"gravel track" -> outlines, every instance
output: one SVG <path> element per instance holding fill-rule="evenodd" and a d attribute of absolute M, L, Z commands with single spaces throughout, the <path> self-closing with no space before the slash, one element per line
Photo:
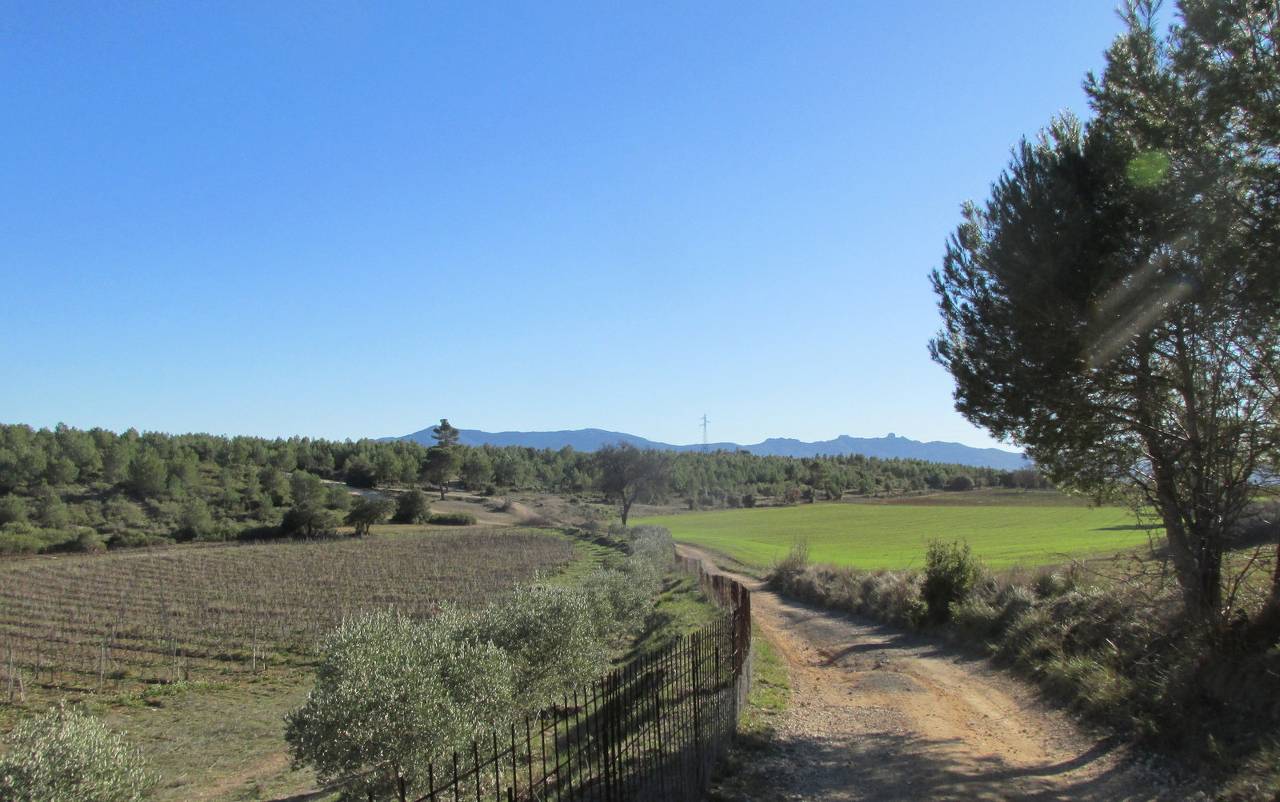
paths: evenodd
<path fill-rule="evenodd" d="M 912 800 L 916 799 L 1135 800 L 1184 799 L 1189 795 L 1172 787 L 1162 772 L 1140 764 L 1121 743 L 1088 734 L 1067 715 L 1041 702 L 1031 687 L 973 657 L 932 639 L 786 599 L 764 589 L 760 581 L 729 574 L 752 589 L 753 614 L 760 629 L 788 663 L 791 688 L 790 706 L 778 723 L 774 747 L 748 764 L 749 782 L 735 782 L 747 798 L 763 800 Z M 681 544 L 680 554 L 715 565 L 711 553 Z"/>

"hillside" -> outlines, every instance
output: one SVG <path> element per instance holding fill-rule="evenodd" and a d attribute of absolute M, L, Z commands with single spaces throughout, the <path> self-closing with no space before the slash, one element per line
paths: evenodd
<path fill-rule="evenodd" d="M 1023 454 L 994 448 L 976 448 L 957 443 L 936 441 L 923 442 L 891 434 L 878 438 L 862 438 L 843 435 L 830 440 L 810 442 L 789 438 L 769 438 L 759 443 L 743 445 L 729 442 L 710 443 L 704 447 L 709 450 L 745 451 L 762 456 L 808 457 L 858 454 L 885 459 L 902 458 L 1012 470 L 1028 467 L 1029 463 Z M 631 434 L 593 428 L 557 431 L 513 431 L 491 432 L 473 429 L 460 429 L 460 442 L 465 445 L 515 446 L 557 450 L 568 446 L 577 451 L 593 452 L 603 446 L 625 442 L 640 448 L 686 452 L 703 450 L 703 444 L 676 445 L 651 440 Z M 394 439 L 407 440 L 430 445 L 434 443 L 430 427 Z"/>

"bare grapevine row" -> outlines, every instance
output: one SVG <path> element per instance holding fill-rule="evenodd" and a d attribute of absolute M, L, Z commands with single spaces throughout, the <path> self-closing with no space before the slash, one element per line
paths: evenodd
<path fill-rule="evenodd" d="M 429 615 L 446 601 L 467 605 L 483 603 L 539 572 L 555 571 L 573 559 L 572 547 L 565 541 L 539 533 L 492 531 L 424 536 L 377 537 L 364 540 L 209 546 L 26 560 L 0 566 L 0 699 L 17 700 L 38 686 L 62 691 L 117 690 L 151 683 L 232 675 L 308 659 L 316 639 L 346 617 L 381 608 L 394 608 L 414 616 Z"/>

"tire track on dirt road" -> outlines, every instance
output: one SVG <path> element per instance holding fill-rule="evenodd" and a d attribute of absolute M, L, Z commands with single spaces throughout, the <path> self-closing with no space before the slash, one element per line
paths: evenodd
<path fill-rule="evenodd" d="M 765 589 L 760 581 L 729 573 L 752 590 L 752 613 L 759 628 L 788 663 L 792 700 L 778 724 L 774 753 L 750 762 L 748 782 L 735 782 L 753 800 L 930 800 L 934 799 L 1117 800 L 1186 799 L 1186 793 L 1173 790 L 1161 773 L 1136 765 L 1123 745 L 1087 734 L 1065 714 L 1042 703 L 1030 687 L 992 668 L 986 660 L 969 656 L 932 639 L 785 599 Z M 714 566 L 713 554 L 682 544 L 679 553 Z"/>

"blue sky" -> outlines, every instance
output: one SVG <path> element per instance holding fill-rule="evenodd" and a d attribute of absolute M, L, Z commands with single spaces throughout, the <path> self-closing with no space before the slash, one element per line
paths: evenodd
<path fill-rule="evenodd" d="M 444 415 L 466 429 L 612 428 L 671 442 L 695 442 L 706 411 L 712 439 L 754 442 L 769 436 L 903 435 L 989 446 L 994 441 L 953 412 L 949 376 L 926 355 L 938 318 L 927 280 L 966 199 L 983 199 L 1015 143 L 1064 109 L 1086 113 L 1081 81 L 1120 28 L 1111 0 L 1010 0 L 1006 2 L 838 3 L 6 3 L 0 10 L 0 422 L 343 438 L 408 433 Z"/>

